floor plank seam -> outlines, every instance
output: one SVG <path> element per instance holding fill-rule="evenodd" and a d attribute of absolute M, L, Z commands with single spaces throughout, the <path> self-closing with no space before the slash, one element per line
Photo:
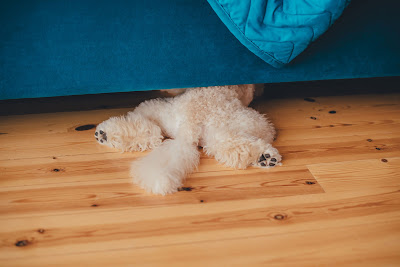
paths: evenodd
<path fill-rule="evenodd" d="M 313 173 L 312 172 L 309 167 L 320 166 L 338 164 L 343 164 L 353 162 L 357 163 L 358 162 L 362 162 L 374 160 L 379 161 L 381 161 L 383 157 L 379 157 L 377 158 L 359 159 L 353 160 L 335 161 L 329 162 L 316 163 L 303 165 L 305 166 L 309 169 L 311 173 Z M 384 157 L 384 158 L 388 160 L 390 159 L 394 160 L 396 159 L 400 159 L 400 153 L 399 151 L 399 155 L 394 156 Z"/>

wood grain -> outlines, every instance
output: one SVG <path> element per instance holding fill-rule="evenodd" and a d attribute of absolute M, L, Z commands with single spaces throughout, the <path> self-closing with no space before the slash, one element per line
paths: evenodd
<path fill-rule="evenodd" d="M 131 215 L 125 214 L 124 219 L 118 218 L 108 218 L 99 225 L 93 216 L 83 215 L 80 220 L 70 220 L 52 220 L 51 226 L 44 223 L 30 229 L 18 231 L 15 225 L 13 231 L 2 234 L 3 239 L 0 248 L 5 251 L 8 259 L 17 259 L 22 256 L 31 256 L 44 253 L 51 255 L 66 253 L 73 255 L 79 255 L 81 251 L 89 252 L 98 251 L 104 251 L 111 247 L 122 250 L 126 249 L 151 250 L 155 247 L 163 247 L 167 250 L 180 244 L 181 248 L 191 243 L 199 245 L 211 244 L 218 240 L 228 247 L 232 240 L 237 240 L 236 249 L 240 249 L 239 243 L 246 242 L 247 238 L 257 240 L 259 236 L 263 237 L 262 245 L 269 245 L 265 242 L 277 242 L 283 236 L 293 236 L 292 244 L 286 244 L 286 250 L 294 250 L 296 246 L 305 242 L 301 237 L 317 232 L 327 234 L 327 238 L 333 239 L 337 233 L 344 232 L 348 239 L 355 235 L 346 228 L 372 229 L 381 232 L 385 235 L 390 235 L 379 229 L 381 224 L 385 224 L 384 231 L 400 230 L 398 209 L 400 202 L 399 191 L 374 195 L 348 198 L 340 200 L 311 201 L 298 204 L 281 205 L 258 208 L 247 208 L 243 206 L 233 211 L 216 211 L 212 213 L 195 215 L 185 214 L 186 209 L 191 207 L 182 206 L 182 213 L 163 217 L 147 213 L 152 219 L 140 216 L 141 211 L 131 210 Z M 22 250 L 14 244 L 22 240 L 27 240 L 28 245 Z M 307 242 L 309 246 L 320 243 L 315 240 Z M 387 216 L 391 218 L 394 223 L 388 223 Z M 20 220 L 15 224 L 24 226 Z M 64 219 L 72 215 L 62 215 Z M 157 214 L 161 208 L 153 211 Z M 43 229 L 43 233 L 39 233 L 39 229 Z M 372 228 L 370 223 L 375 224 Z M 97 223 L 97 227 L 92 226 Z"/>
<path fill-rule="evenodd" d="M 268 114 L 278 129 L 278 137 L 275 144 L 285 159 L 282 167 L 265 170 L 250 168 L 246 170 L 233 170 L 220 165 L 213 159 L 202 154 L 200 168 L 186 180 L 185 185 L 190 190 L 163 197 L 150 195 L 131 183 L 129 175 L 129 163 L 147 153 L 124 153 L 96 144 L 93 137 L 93 130 L 75 131 L 78 126 L 97 124 L 108 117 L 122 114 L 130 109 L 117 109 L 6 116 L 0 117 L 0 210 L 0 266 L 93 266 L 143 266 L 266 265 L 289 266 L 332 265 L 395 266 L 400 264 L 400 138 L 400 94 L 317 97 L 313 103 L 300 98 L 261 100 L 253 104 L 256 109 Z"/>

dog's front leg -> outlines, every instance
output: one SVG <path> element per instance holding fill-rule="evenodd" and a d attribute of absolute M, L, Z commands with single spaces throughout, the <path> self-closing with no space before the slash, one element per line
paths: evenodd
<path fill-rule="evenodd" d="M 96 129 L 95 136 L 96 140 L 101 144 L 124 151 L 144 151 L 148 149 L 152 149 L 158 146 L 162 143 L 163 138 L 160 127 L 158 127 L 155 123 L 140 115 L 131 113 L 126 116 L 117 117 L 113 117 L 99 124 Z"/>

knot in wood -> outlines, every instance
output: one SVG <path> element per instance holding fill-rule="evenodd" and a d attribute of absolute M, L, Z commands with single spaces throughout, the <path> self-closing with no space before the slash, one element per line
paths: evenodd
<path fill-rule="evenodd" d="M 30 242 L 27 240 L 19 240 L 21 241 L 17 241 L 15 244 L 15 246 L 20 247 L 27 246 Z"/>
<path fill-rule="evenodd" d="M 84 125 L 76 127 L 75 130 L 78 131 L 84 131 L 92 129 L 96 127 L 96 125 L 92 124 L 87 124 L 89 125 Z"/>
<path fill-rule="evenodd" d="M 278 220 L 282 220 L 285 219 L 286 216 L 281 214 L 278 214 L 274 216 L 274 219 Z"/>

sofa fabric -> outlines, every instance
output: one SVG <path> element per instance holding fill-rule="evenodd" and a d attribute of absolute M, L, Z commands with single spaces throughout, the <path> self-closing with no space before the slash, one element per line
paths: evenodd
<path fill-rule="evenodd" d="M 62 0 L 1 0 L 0 8 L 0 99 L 30 98 L 120 92 L 233 84 L 266 83 L 390 76 L 400 76 L 399 34 L 400 26 L 398 19 L 399 1 L 383 0 L 378 3 L 372 0 L 353 0 L 335 23 L 303 52 L 282 68 L 278 69 L 267 63 L 247 49 L 235 38 L 206 1 L 178 0 L 165 1 L 89 0 L 76 1 Z"/>

